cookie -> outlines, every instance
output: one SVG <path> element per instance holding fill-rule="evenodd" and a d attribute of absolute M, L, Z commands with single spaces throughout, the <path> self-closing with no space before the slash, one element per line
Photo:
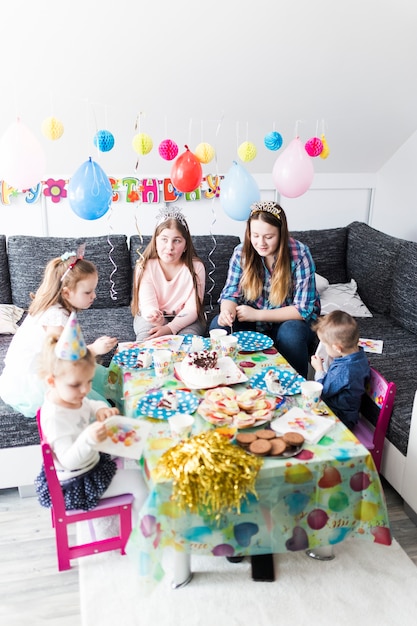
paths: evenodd
<path fill-rule="evenodd" d="M 304 442 L 304 438 L 301 434 L 293 432 L 288 432 L 283 435 L 283 440 L 290 446 L 299 446 L 303 444 Z"/>
<path fill-rule="evenodd" d="M 262 456 L 268 455 L 272 449 L 271 442 L 263 439 L 257 439 L 249 445 L 249 451 L 254 454 Z"/>
<path fill-rule="evenodd" d="M 276 433 L 272 430 L 268 429 L 264 429 L 256 431 L 256 435 L 259 439 L 270 440 L 274 439 L 276 437 Z"/>
<path fill-rule="evenodd" d="M 252 433 L 239 433 L 236 435 L 236 439 L 237 443 L 243 447 L 249 447 L 250 444 L 254 442 L 257 438 L 256 434 Z"/>
<path fill-rule="evenodd" d="M 277 456 L 283 454 L 287 448 L 287 444 L 285 442 L 282 437 L 277 437 L 274 439 L 270 440 L 271 446 L 271 450 L 270 455 L 273 456 Z"/>

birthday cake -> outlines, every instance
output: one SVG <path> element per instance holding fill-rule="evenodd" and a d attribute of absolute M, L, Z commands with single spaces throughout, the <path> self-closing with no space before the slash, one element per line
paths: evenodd
<path fill-rule="evenodd" d="M 189 353 L 182 362 L 181 367 L 181 374 L 184 382 L 202 389 L 214 387 L 222 383 L 224 377 L 218 365 L 218 357 L 215 351 L 203 350 Z"/>

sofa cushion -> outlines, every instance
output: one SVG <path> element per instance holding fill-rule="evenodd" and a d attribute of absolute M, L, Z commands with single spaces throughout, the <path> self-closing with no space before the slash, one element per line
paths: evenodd
<path fill-rule="evenodd" d="M 331 283 L 348 283 L 346 271 L 347 228 L 335 228 L 330 229 L 301 231 L 291 231 L 290 235 L 308 246 L 316 266 L 316 272 L 325 278 Z"/>
<path fill-rule="evenodd" d="M 105 335 L 112 335 L 116 336 L 119 342 L 134 341 L 136 337 L 133 328 L 133 318 L 130 310 L 130 306 L 116 307 L 113 306 L 105 309 L 95 310 L 92 308 L 78 312 L 77 316 L 84 336 L 87 344 L 89 344 L 99 337 Z M 99 357 L 99 361 L 108 367 L 113 354 L 114 353 L 110 352 Z"/>
<path fill-rule="evenodd" d="M 130 303 L 131 293 L 131 268 L 126 236 L 121 235 L 77 238 L 57 237 L 13 236 L 8 237 L 8 251 L 13 303 L 23 308 L 27 308 L 30 303 L 30 292 L 35 292 L 42 280 L 44 270 L 48 261 L 69 251 L 76 250 L 81 243 L 86 243 L 85 258 L 93 262 L 97 266 L 99 274 L 99 280 L 96 292 L 97 297 L 91 308 L 99 308 L 125 306 Z M 112 298 L 111 287 L 112 283 L 116 298 Z"/>
<path fill-rule="evenodd" d="M 391 236 L 381 232 L 363 223 L 353 222 L 348 227 L 347 262 L 348 279 L 354 278 L 357 282 L 359 295 L 366 305 L 373 312 L 389 314 L 391 307 L 391 295 L 394 270 L 401 245 L 403 240 Z"/>
<path fill-rule="evenodd" d="M 403 327 L 417 335 L 417 242 L 407 242 L 401 246 L 393 277 L 391 307 L 391 316 L 400 322 Z"/>
<path fill-rule="evenodd" d="M 226 280 L 230 258 L 234 249 L 240 242 L 240 237 L 231 235 L 200 235 L 192 237 L 195 248 L 198 255 L 204 263 L 206 270 L 206 289 L 204 303 L 207 308 L 216 305 L 216 304 Z M 144 235 L 142 243 L 138 235 L 133 235 L 130 239 L 130 249 L 132 268 L 139 257 L 138 251 L 143 252 L 152 237 Z"/>
<path fill-rule="evenodd" d="M 0 235 L 0 304 L 11 304 L 12 302 L 11 288 L 9 271 L 9 267 L 6 246 L 6 239 L 5 235 Z"/>

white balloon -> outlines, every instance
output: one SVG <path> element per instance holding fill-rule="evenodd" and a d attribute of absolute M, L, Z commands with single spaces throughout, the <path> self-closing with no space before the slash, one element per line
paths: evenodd
<path fill-rule="evenodd" d="M 273 168 L 272 175 L 276 189 L 285 197 L 294 198 L 302 195 L 309 189 L 314 177 L 314 169 L 312 161 L 308 155 L 299 137 L 295 137 L 284 151 L 277 159 Z"/>
<path fill-rule="evenodd" d="M 18 119 L 11 124 L 5 132 L 0 140 L 0 180 L 4 181 L 11 186 L 20 190 L 33 188 L 41 181 L 45 174 L 46 166 L 46 157 L 42 146 L 33 133 Z"/>

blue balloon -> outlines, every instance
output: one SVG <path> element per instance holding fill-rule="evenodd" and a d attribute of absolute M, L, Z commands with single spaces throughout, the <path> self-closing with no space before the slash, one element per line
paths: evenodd
<path fill-rule="evenodd" d="M 68 185 L 68 197 L 71 208 L 79 217 L 88 220 L 92 220 L 100 218 L 109 210 L 112 199 L 112 188 L 108 177 L 100 166 L 95 162 L 90 157 L 88 161 L 84 162 L 72 176 Z"/>
<path fill-rule="evenodd" d="M 249 218 L 251 204 L 260 200 L 260 190 L 255 180 L 246 170 L 243 166 L 234 161 L 233 164 L 221 184 L 220 196 L 220 200 L 222 207 L 227 215 L 233 219 L 243 221 Z"/>

